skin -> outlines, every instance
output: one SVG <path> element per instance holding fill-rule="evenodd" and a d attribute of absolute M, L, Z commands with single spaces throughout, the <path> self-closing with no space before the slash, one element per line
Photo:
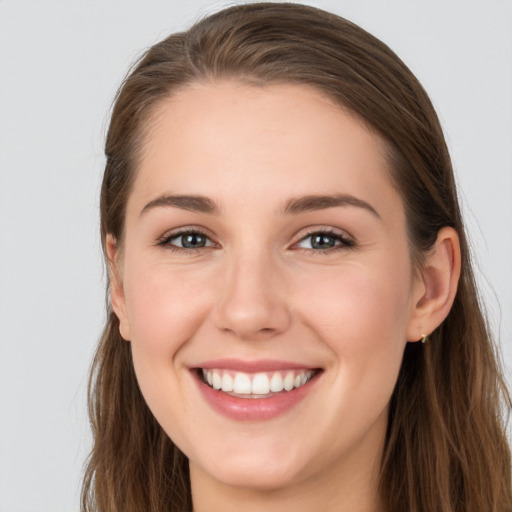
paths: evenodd
<path fill-rule="evenodd" d="M 377 482 L 390 401 L 406 342 L 419 340 L 438 326 L 449 311 L 456 290 L 460 259 L 456 232 L 448 228 L 442 229 L 422 271 L 412 269 L 402 199 L 391 183 L 382 141 L 360 121 L 311 88 L 288 84 L 257 87 L 230 81 L 189 85 L 161 103 L 149 125 L 135 183 L 127 204 L 125 232 L 121 248 L 110 235 L 106 243 L 111 265 L 113 307 L 120 319 L 122 337 L 131 342 L 135 369 L 143 395 L 159 423 L 190 460 L 194 511 L 274 510 L 375 512 L 381 510 Z M 304 399 L 285 413 L 266 421 L 236 421 L 219 414 L 205 402 L 189 369 L 200 362 L 229 356 L 243 360 L 272 359 L 292 361 L 323 370 Z M 281 210 L 293 197 L 348 194 L 375 209 L 348 204 L 285 214 Z M 165 194 L 204 196 L 220 206 L 216 215 L 167 205 L 145 206 Z M 173 250 L 168 247 L 183 240 L 168 237 L 185 227 L 206 233 L 209 241 L 204 248 Z M 312 248 L 310 230 L 334 232 L 333 249 Z M 335 238 L 339 235 L 352 241 L 350 246 Z"/>

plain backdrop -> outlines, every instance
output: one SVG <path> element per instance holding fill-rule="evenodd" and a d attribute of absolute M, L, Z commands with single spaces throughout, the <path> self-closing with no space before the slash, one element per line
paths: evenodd
<path fill-rule="evenodd" d="M 0 512 L 59 512 L 79 510 L 79 491 L 82 468 L 90 443 L 85 394 L 89 363 L 104 320 L 104 275 L 98 231 L 98 197 L 103 165 L 102 145 L 113 95 L 129 66 L 141 51 L 171 32 L 188 27 L 194 20 L 228 3 L 205 1 L 40 1 L 0 0 Z M 512 2 L 508 0 L 324 1 L 309 2 L 353 20 L 386 42 L 407 63 L 427 89 L 440 115 L 452 153 L 464 211 L 479 266 L 478 277 L 496 335 L 500 338 L 509 380 L 512 367 Z"/>

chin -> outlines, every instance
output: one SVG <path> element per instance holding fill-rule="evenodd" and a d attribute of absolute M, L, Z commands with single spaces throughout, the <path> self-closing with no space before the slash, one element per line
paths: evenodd
<path fill-rule="evenodd" d="M 305 478 L 303 465 L 294 457 L 285 457 L 281 454 L 259 451 L 259 453 L 232 454 L 216 461 L 212 464 L 210 460 L 197 463 L 191 463 L 191 471 L 196 470 L 203 473 L 207 473 L 210 477 L 225 485 L 250 491 L 275 491 L 292 485 Z"/>
<path fill-rule="evenodd" d="M 276 491 L 290 486 L 300 480 L 296 472 L 289 468 L 276 468 L 265 466 L 259 464 L 254 467 L 250 464 L 246 464 L 235 467 L 216 468 L 216 473 L 212 476 L 225 485 L 250 491 L 260 492 L 264 491 L 267 492 Z"/>

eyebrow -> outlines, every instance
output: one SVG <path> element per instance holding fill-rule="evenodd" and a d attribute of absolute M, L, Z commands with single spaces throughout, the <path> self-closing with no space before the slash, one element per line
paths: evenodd
<path fill-rule="evenodd" d="M 287 201 L 281 211 L 283 215 L 290 215 L 336 207 L 352 206 L 364 209 L 368 211 L 378 218 L 381 218 L 378 212 L 367 202 L 349 194 L 336 194 L 332 195 L 309 195 L 291 199 Z M 213 215 L 218 215 L 222 212 L 220 206 L 214 201 L 204 196 L 196 195 L 162 195 L 151 201 L 145 205 L 140 214 L 141 216 L 150 210 L 159 207 L 173 207 L 185 210 Z"/>
<path fill-rule="evenodd" d="M 283 214 L 297 214 L 310 211 L 319 210 L 336 207 L 352 206 L 364 209 L 368 211 L 378 218 L 380 219 L 381 217 L 375 208 L 365 201 L 348 194 L 335 194 L 333 195 L 311 195 L 290 199 L 285 205 L 282 211 Z"/>
<path fill-rule="evenodd" d="M 150 210 L 157 207 L 173 207 L 195 212 L 204 213 L 214 215 L 219 215 L 221 210 L 219 206 L 212 200 L 206 197 L 197 195 L 162 195 L 145 205 L 140 214 L 141 216 Z"/>

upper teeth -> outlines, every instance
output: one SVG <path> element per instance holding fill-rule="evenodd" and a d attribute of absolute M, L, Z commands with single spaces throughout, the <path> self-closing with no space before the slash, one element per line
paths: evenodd
<path fill-rule="evenodd" d="M 217 369 L 202 369 L 203 379 L 214 389 L 237 394 L 256 395 L 266 395 L 270 393 L 277 393 L 284 390 L 288 391 L 301 386 L 310 380 L 314 372 L 311 370 L 292 370 L 250 374 L 242 372 L 232 372 L 227 370 Z"/>

